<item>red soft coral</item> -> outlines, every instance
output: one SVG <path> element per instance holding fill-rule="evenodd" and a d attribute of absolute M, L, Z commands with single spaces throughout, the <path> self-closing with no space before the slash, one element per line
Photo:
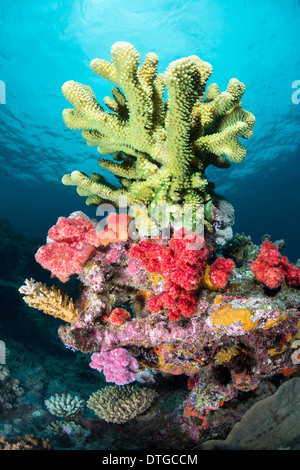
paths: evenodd
<path fill-rule="evenodd" d="M 277 289 L 284 282 L 290 286 L 295 287 L 300 286 L 300 269 L 288 261 L 287 257 L 281 255 L 275 244 L 265 240 L 262 244 L 259 256 L 256 259 L 251 265 L 250 268 L 257 279 L 260 282 L 271 289 Z"/>
<path fill-rule="evenodd" d="M 209 275 L 210 275 L 210 279 L 213 285 L 219 288 L 223 288 L 227 285 L 228 279 L 231 273 L 235 266 L 235 264 L 233 260 L 221 257 L 216 259 L 212 265 L 211 264 Z"/>
<path fill-rule="evenodd" d="M 50 270 L 52 275 L 64 282 L 68 281 L 70 275 L 75 274 L 80 272 L 83 266 L 91 256 L 94 251 L 95 247 L 99 246 L 100 242 L 94 225 L 91 221 L 87 220 L 82 216 L 78 216 L 71 218 L 60 217 L 55 226 L 51 227 L 48 233 L 49 241 L 46 245 L 40 247 L 35 256 L 36 261 L 42 265 L 46 269 Z"/>
<path fill-rule="evenodd" d="M 300 285 L 300 269 L 296 266 L 292 264 L 289 264 L 286 269 L 286 271 L 285 280 L 288 285 L 292 287 L 296 287 Z"/>
<path fill-rule="evenodd" d="M 168 314 L 171 321 L 178 321 L 182 316 L 189 317 L 195 313 L 197 304 L 197 298 L 194 292 L 197 288 L 204 274 L 207 260 L 209 252 L 202 237 L 195 233 L 188 233 L 186 230 L 182 229 L 174 233 L 168 247 L 157 241 L 141 241 L 130 249 L 130 256 L 139 259 L 147 271 L 158 273 L 166 279 L 164 286 L 164 291 L 150 299 L 148 303 L 149 310 L 153 313 L 157 313 L 168 308 Z"/>

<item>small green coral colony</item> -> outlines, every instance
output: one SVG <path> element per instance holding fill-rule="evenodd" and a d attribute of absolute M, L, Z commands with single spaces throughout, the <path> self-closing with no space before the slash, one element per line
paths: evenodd
<path fill-rule="evenodd" d="M 66 420 L 71 420 L 75 419 L 78 414 L 80 414 L 82 410 L 85 405 L 84 401 L 77 396 L 73 397 L 71 395 L 63 393 L 64 394 L 56 394 L 50 397 L 49 399 L 45 400 L 45 405 L 49 412 L 53 415 Z"/>
<path fill-rule="evenodd" d="M 87 406 L 93 410 L 98 417 L 108 422 L 119 423 L 124 423 L 146 412 L 151 406 L 158 395 L 155 390 L 143 388 L 138 388 L 134 386 L 126 385 L 121 387 L 115 386 L 109 386 L 92 394 L 87 403 Z"/>
<path fill-rule="evenodd" d="M 98 103 L 91 87 L 72 81 L 66 82 L 61 89 L 74 108 L 64 110 L 63 119 L 70 129 L 80 129 L 89 146 L 97 146 L 100 153 L 113 155 L 110 159 L 101 158 L 97 164 L 119 177 L 119 188 L 107 182 L 101 174 L 76 171 L 63 177 L 63 184 L 77 187 L 77 192 L 86 198 L 86 204 L 100 206 L 103 201 L 112 204 L 105 226 L 99 231 L 99 221 L 79 212 L 58 219 L 57 224 L 50 228 L 46 245 L 40 247 L 35 259 L 64 284 L 74 275 L 80 284 L 80 293 L 75 303 L 60 289 L 30 279 L 19 289 L 29 305 L 64 321 L 57 333 L 67 348 L 91 355 L 90 367 L 104 374 L 105 380 L 115 385 L 93 392 L 87 405 L 101 420 L 123 424 L 150 410 L 156 401 L 158 417 L 164 400 L 159 400 L 160 384 L 168 376 L 181 375 L 187 378 L 186 395 L 170 425 L 178 426 L 197 443 L 217 434 L 221 426 L 228 430 L 240 417 L 236 407 L 240 395 L 255 398 L 255 392 L 263 398 L 266 381 L 275 377 L 279 383 L 300 372 L 300 294 L 300 269 L 281 254 L 284 244 L 282 240 L 273 242 L 266 235 L 261 246 L 256 246 L 248 235 L 233 234 L 234 208 L 224 197 L 215 193 L 213 184 L 207 181 L 205 171 L 208 165 L 225 168 L 244 159 L 246 151 L 239 139 L 251 137 L 255 119 L 252 113 L 243 110 L 241 100 L 246 87 L 236 79 L 230 80 L 226 91 L 221 92 L 215 83 L 206 86 L 213 67 L 194 55 L 173 61 L 163 73 L 158 73 L 158 56 L 153 53 L 147 54 L 142 65 L 136 48 L 124 41 L 112 45 L 112 61 L 93 59 L 91 66 L 95 73 L 113 83 L 112 96 L 104 99 L 108 112 Z M 51 398 L 46 404 L 51 413 L 72 419 L 82 405 L 73 398 L 65 396 Z M 165 226 L 152 237 L 147 236 L 147 229 L 155 218 L 152 210 L 154 206 L 176 209 L 169 221 L 169 236 L 165 236 Z M 199 205 L 203 210 L 203 232 L 177 224 L 181 207 L 189 206 L 195 223 Z M 141 208 L 138 218 L 133 212 L 135 205 Z M 66 424 L 53 423 L 56 430 Z M 134 221 L 138 233 L 130 230 Z M 74 433 L 81 430 L 73 422 Z M 129 384 L 139 382 L 138 388 Z"/>

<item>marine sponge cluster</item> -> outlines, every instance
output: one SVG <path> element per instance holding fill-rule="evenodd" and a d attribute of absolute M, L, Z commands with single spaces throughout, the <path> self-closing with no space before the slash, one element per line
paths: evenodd
<path fill-rule="evenodd" d="M 222 418 L 221 408 L 245 392 L 254 394 L 268 378 L 291 377 L 299 372 L 300 306 L 299 282 L 300 269 L 279 252 L 276 244 L 264 239 L 261 246 L 254 245 L 249 235 L 231 236 L 235 210 L 226 199 L 215 194 L 204 173 L 209 163 L 227 169 L 229 161 L 242 162 L 246 152 L 238 139 L 250 137 L 255 120 L 252 114 L 242 109 L 241 99 L 246 87 L 236 79 L 230 80 L 227 90 L 221 94 L 216 84 L 206 85 L 212 70 L 211 65 L 194 56 L 174 61 L 163 74 L 157 73 L 158 59 L 154 53 L 147 54 L 144 63 L 140 66 L 138 53 L 131 44 L 120 42 L 112 47 L 112 63 L 95 58 L 91 68 L 99 75 L 113 82 L 112 98 L 105 98 L 105 104 L 112 112 L 105 111 L 98 103 L 90 87 L 71 81 L 63 85 L 63 92 L 74 108 L 63 112 L 65 123 L 72 129 L 80 129 L 88 144 L 97 146 L 100 153 L 113 154 L 112 160 L 99 160 L 99 165 L 115 173 L 120 179 L 120 188 L 107 183 L 101 175 L 94 173 L 89 177 L 78 170 L 63 177 L 64 184 L 77 186 L 79 194 L 87 197 L 87 203 L 98 206 L 104 199 L 112 203 L 105 227 L 79 211 L 61 219 L 49 230 L 47 243 L 37 251 L 36 260 L 56 278 L 65 283 L 73 276 L 81 283 L 76 303 L 56 287 L 50 288 L 32 279 L 19 289 L 28 304 L 65 321 L 59 328 L 58 335 L 67 348 L 91 355 L 90 366 L 116 385 L 103 387 L 90 397 L 88 405 L 99 418 L 111 423 L 125 423 L 150 408 L 160 391 L 129 385 L 140 377 L 153 376 L 186 375 L 189 394 L 181 405 L 181 423 L 196 442 L 200 442 L 214 430 L 215 421 Z M 153 216 L 152 203 L 164 208 L 177 205 L 174 218 L 150 235 L 143 229 L 163 221 Z M 197 231 L 193 224 L 186 227 L 180 217 L 180 209 L 190 203 L 194 222 L 198 204 L 203 205 L 203 231 Z M 78 405 L 68 398 L 55 397 L 49 401 L 49 410 L 70 414 Z M 112 209 L 126 198 L 130 212 Z M 168 93 L 168 100 L 163 100 L 165 86 Z"/>

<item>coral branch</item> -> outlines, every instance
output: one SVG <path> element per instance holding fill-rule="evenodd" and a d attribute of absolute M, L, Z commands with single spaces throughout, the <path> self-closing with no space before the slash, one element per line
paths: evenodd
<path fill-rule="evenodd" d="M 78 186 L 80 195 L 87 196 L 87 204 L 99 204 L 103 197 L 118 204 L 119 195 L 127 195 L 129 204 L 142 203 L 150 209 L 151 203 L 168 204 L 191 204 L 193 208 L 200 204 L 208 204 L 211 198 L 204 170 L 210 163 L 224 169 L 229 166 L 229 160 L 238 163 L 244 159 L 246 151 L 239 141 L 239 137 L 250 138 L 255 121 L 254 115 L 242 109 L 240 101 L 245 89 L 244 84 L 235 79 L 230 80 L 226 91 L 221 94 L 216 84 L 209 85 L 205 98 L 206 83 L 212 72 L 212 66 L 195 55 L 176 60 L 170 64 L 164 73 L 157 73 L 158 57 L 153 53 L 147 54 L 144 63 L 140 65 L 139 54 L 131 44 L 117 41 L 112 47 L 112 62 L 94 58 L 91 64 L 92 71 L 117 85 L 112 90 L 113 98 L 107 97 L 103 100 L 111 111 L 106 111 L 99 105 L 91 88 L 73 81 L 66 82 L 62 88 L 63 94 L 75 108 L 64 110 L 63 117 L 66 124 L 70 129 L 82 129 L 82 134 L 88 144 L 97 146 L 100 153 L 117 155 L 123 151 L 124 157 L 122 164 L 99 159 L 99 165 L 111 171 L 121 178 L 121 189 L 114 188 L 104 181 L 98 182 L 78 171 L 63 177 L 63 184 Z M 165 85 L 168 92 L 168 100 L 163 100 Z M 195 165 L 199 170 L 195 179 Z"/>
<path fill-rule="evenodd" d="M 79 313 L 79 310 L 75 308 L 73 301 L 68 296 L 55 286 L 50 287 L 40 282 L 37 282 L 32 279 L 25 279 L 25 285 L 20 287 L 19 292 L 24 294 L 24 300 L 28 305 L 44 312 L 45 313 L 61 319 L 67 322 L 72 323 L 76 321 Z"/>

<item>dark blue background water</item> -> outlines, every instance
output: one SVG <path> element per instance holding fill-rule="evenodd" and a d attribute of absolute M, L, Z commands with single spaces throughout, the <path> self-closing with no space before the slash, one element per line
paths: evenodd
<path fill-rule="evenodd" d="M 69 106 L 61 94 L 61 85 L 70 78 L 93 87 L 100 104 L 112 86 L 92 73 L 89 62 L 96 57 L 110 60 L 110 46 L 117 41 L 129 41 L 139 50 L 142 60 L 147 52 L 154 51 L 160 58 L 159 71 L 164 71 L 170 62 L 180 57 L 196 54 L 213 65 L 214 71 L 209 83 L 217 82 L 223 92 L 230 78 L 237 78 L 247 84 L 242 106 L 255 114 L 257 121 L 252 139 L 243 142 L 247 148 L 247 156 L 242 164 L 233 164 L 229 170 L 210 169 L 209 176 L 216 184 L 216 189 L 232 202 L 236 210 L 235 232 L 250 234 L 256 243 L 260 243 L 262 235 L 270 232 L 273 240 L 285 237 L 287 244 L 285 252 L 294 262 L 299 256 L 298 244 L 299 238 L 300 106 L 292 102 L 293 83 L 300 78 L 299 34 L 300 18 L 300 2 L 295 0 L 199 0 L 183 1 L 161 0 L 77 0 L 73 1 L 29 0 L 0 1 L 0 80 L 5 83 L 6 103 L 0 105 L 0 177 L 1 217 L 6 217 L 25 232 L 44 237 L 60 215 L 67 216 L 75 210 L 83 210 L 91 216 L 95 216 L 95 208 L 88 208 L 73 188 L 64 187 L 60 181 L 65 173 L 78 169 L 88 173 L 98 171 L 97 164 L 98 153 L 95 147 L 87 147 L 79 132 L 71 131 L 65 127 L 61 115 L 64 108 Z"/>

